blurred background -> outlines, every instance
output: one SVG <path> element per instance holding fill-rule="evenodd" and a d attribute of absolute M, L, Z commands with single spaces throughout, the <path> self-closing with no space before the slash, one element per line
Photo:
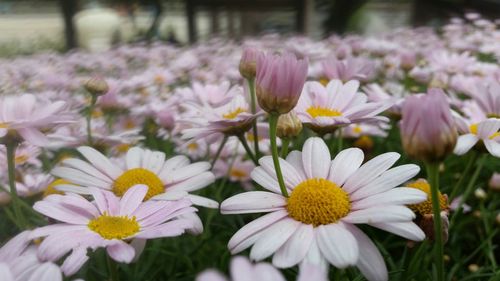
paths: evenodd
<path fill-rule="evenodd" d="M 66 51 L 79 48 L 95 51 L 105 50 L 116 44 L 140 42 L 150 42 L 159 40 L 181 45 L 208 40 L 214 37 L 221 37 L 238 40 L 244 37 L 269 33 L 290 34 L 302 34 L 315 38 L 320 38 L 333 34 L 355 33 L 375 35 L 392 29 L 427 25 L 438 26 L 445 23 L 452 17 L 461 16 L 468 12 L 477 12 L 488 18 L 496 19 L 500 14 L 500 0 L 316 0 L 100 0 L 0 0 L 0 56 L 4 57 L 47 50 Z"/>

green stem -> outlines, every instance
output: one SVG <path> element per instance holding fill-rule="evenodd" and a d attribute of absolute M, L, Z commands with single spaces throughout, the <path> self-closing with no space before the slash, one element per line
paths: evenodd
<path fill-rule="evenodd" d="M 15 152 L 18 144 L 15 142 L 7 142 L 6 145 L 8 171 L 10 193 L 12 200 L 12 205 L 15 217 L 17 220 L 16 225 L 18 225 L 21 229 L 25 229 L 27 227 L 26 218 L 25 218 L 21 208 L 21 202 L 17 192 L 16 184 L 15 179 Z"/>
<path fill-rule="evenodd" d="M 463 209 L 463 206 L 466 201 L 470 196 L 474 190 L 475 184 L 482 168 L 487 157 L 487 154 L 484 154 L 479 160 L 476 168 L 464 192 L 462 197 L 459 202 L 458 206 L 453 215 L 451 219 L 449 227 L 450 229 L 453 227 L 457 217 L 460 216 L 461 213 Z"/>
<path fill-rule="evenodd" d="M 342 128 L 341 127 L 338 131 L 338 145 L 337 149 L 338 149 L 337 153 L 340 153 L 338 152 L 342 151 L 343 145 Z"/>
<path fill-rule="evenodd" d="M 255 80 L 254 78 L 252 79 L 247 79 L 249 87 L 251 100 L 251 106 L 252 114 L 256 114 L 256 97 L 255 84 Z M 254 149 L 257 160 L 258 159 L 260 158 L 259 140 L 258 136 L 257 125 L 257 119 L 255 119 L 252 126 L 254 142 Z"/>
<path fill-rule="evenodd" d="M 481 216 L 482 217 L 486 235 L 488 237 L 487 240 L 488 247 L 487 245 L 488 252 L 487 250 L 487 255 L 490 260 L 490 261 L 492 268 L 497 268 L 497 265 L 494 252 L 494 247 L 491 238 L 491 232 L 492 234 L 491 228 L 491 224 L 489 221 L 489 216 L 487 215 L 487 211 L 484 205 L 484 200 L 481 200 L 480 204 L 480 208 Z"/>
<path fill-rule="evenodd" d="M 278 150 L 276 141 L 277 139 L 276 132 L 277 134 L 277 126 L 279 115 L 280 114 L 273 113 L 269 115 L 270 135 L 271 148 L 273 161 L 276 172 L 277 177 L 281 192 L 283 196 L 288 197 L 288 193 L 284 182 L 282 173 L 279 161 Z"/>
<path fill-rule="evenodd" d="M 437 271 L 437 281 L 444 281 L 444 247 L 443 243 L 441 213 L 439 198 L 439 163 L 426 163 L 427 172 L 427 176 L 431 187 L 431 196 L 433 211 L 433 220 L 434 224 L 435 242 L 434 248 L 435 252 L 435 264 Z"/>
<path fill-rule="evenodd" d="M 280 155 L 281 158 L 285 159 L 288 153 L 289 143 L 290 143 L 290 139 L 286 138 L 283 138 L 282 141 L 282 143 Z"/>
<path fill-rule="evenodd" d="M 474 164 L 476 161 L 478 154 L 473 150 L 472 149 L 470 157 L 465 169 L 463 171 L 458 182 L 456 183 L 451 192 L 450 196 L 450 200 L 453 200 L 456 196 L 458 192 L 461 188 L 463 185 L 465 178 L 468 177 Z"/>
<path fill-rule="evenodd" d="M 211 168 L 213 168 L 222 151 L 224 146 L 226 143 L 228 139 L 228 136 L 226 135 L 224 135 L 224 137 L 214 157 L 211 163 Z"/>
<path fill-rule="evenodd" d="M 91 122 L 93 110 L 97 100 L 97 96 L 95 95 L 91 95 L 91 100 L 88 110 L 86 118 L 87 128 L 87 141 L 90 146 L 92 146 L 93 142 L 92 133 Z"/>
<path fill-rule="evenodd" d="M 240 141 L 244 147 L 245 150 L 250 159 L 253 161 L 256 166 L 258 166 L 259 165 L 257 160 L 251 150 L 243 134 L 241 134 L 237 136 Z"/>
<path fill-rule="evenodd" d="M 119 281 L 119 277 L 117 264 L 111 257 L 107 256 L 108 273 L 108 277 L 110 281 Z"/>

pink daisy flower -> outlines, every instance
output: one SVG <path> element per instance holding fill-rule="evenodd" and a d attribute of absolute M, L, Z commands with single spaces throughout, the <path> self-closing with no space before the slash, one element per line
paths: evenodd
<path fill-rule="evenodd" d="M 73 121 L 73 117 L 70 113 L 66 111 L 66 103 L 63 101 L 57 101 L 53 103 L 41 102 L 33 95 L 28 94 L 17 96 L 8 96 L 0 99 L 0 138 L 10 135 L 20 138 L 34 145 L 41 146 L 47 145 L 49 142 L 47 138 L 41 131 L 53 127 L 58 124 L 68 123 Z"/>
<path fill-rule="evenodd" d="M 264 281 L 284 281 L 286 280 L 279 270 L 267 263 L 262 263 L 252 264 L 246 257 L 238 256 L 231 259 L 230 270 L 230 280 L 235 281 L 255 280 Z M 326 275 L 319 267 L 311 265 L 305 265 L 300 271 L 297 281 L 305 281 L 309 280 L 320 281 L 326 281 L 327 279 Z M 201 273 L 197 276 L 196 281 L 229 281 L 226 277 L 217 271 L 209 269 Z"/>
<path fill-rule="evenodd" d="M 339 268 L 356 266 L 368 280 L 388 280 L 388 275 L 384 260 L 373 242 L 358 228 L 355 224 L 367 224 L 413 240 L 422 240 L 426 236 L 412 221 L 416 215 L 404 205 L 425 201 L 426 193 L 410 188 L 402 187 L 394 188 L 416 175 L 420 171 L 418 166 L 410 164 L 389 169 L 401 156 L 396 153 L 385 153 L 361 165 L 364 157 L 361 149 L 353 148 L 343 150 L 332 161 L 328 148 L 321 138 L 311 138 L 306 141 L 302 152 L 294 151 L 287 156 L 286 160 L 280 159 L 284 180 L 290 196 L 286 198 L 281 195 L 271 156 L 260 158 L 260 165 L 252 173 L 252 179 L 269 191 L 256 191 L 239 194 L 225 200 L 221 205 L 221 213 L 227 214 L 271 212 L 246 225 L 235 234 L 228 243 L 229 250 L 234 254 L 253 246 L 249 257 L 257 262 L 273 255 L 272 264 L 283 269 L 301 263 L 319 264 L 326 270 L 327 262 Z"/>
<path fill-rule="evenodd" d="M 31 233 L 28 231 L 24 231 L 17 235 L 0 248 L 0 279 L 3 281 L 30 281 L 34 280 L 41 281 L 61 281 L 63 280 L 60 268 L 55 264 L 51 262 L 45 262 L 38 259 L 37 255 L 36 246 L 30 244 L 31 240 L 27 238 Z"/>
<path fill-rule="evenodd" d="M 130 263 L 136 255 L 137 251 L 141 252 L 147 239 L 178 236 L 182 234 L 189 228 L 193 227 L 193 221 L 178 217 L 184 214 L 192 213 L 196 211 L 188 200 L 180 200 L 175 202 L 159 201 L 142 202 L 148 191 L 148 187 L 144 185 L 136 185 L 127 191 L 121 199 L 110 192 L 95 188 L 89 190 L 96 201 L 90 202 L 77 194 L 67 195 L 49 195 L 45 200 L 36 202 L 33 208 L 38 212 L 60 223 L 37 228 L 29 235 L 30 239 L 45 237 L 39 247 L 37 256 L 43 260 L 57 261 L 70 252 L 72 253 L 65 258 L 61 268 L 65 275 L 71 275 L 78 271 L 88 258 L 87 249 L 105 248 L 109 256 L 117 262 Z"/>
<path fill-rule="evenodd" d="M 463 133 L 458 137 L 456 145 L 453 152 L 458 155 L 462 155 L 466 153 L 479 142 L 483 144 L 487 151 L 492 155 L 496 157 L 500 157 L 500 119 L 495 118 L 491 118 L 480 122 L 472 124 L 467 127 L 462 124 L 459 127 Z"/>
<path fill-rule="evenodd" d="M 348 125 L 353 123 L 381 121 L 389 121 L 385 116 L 376 116 L 391 106 L 393 102 L 388 100 L 381 102 L 368 103 L 366 95 L 358 92 L 359 82 L 354 79 L 344 84 L 339 80 L 331 80 L 326 87 L 315 81 L 306 82 L 303 93 L 295 109 L 298 116 L 305 125 L 318 132 L 330 133 L 340 126 Z"/>

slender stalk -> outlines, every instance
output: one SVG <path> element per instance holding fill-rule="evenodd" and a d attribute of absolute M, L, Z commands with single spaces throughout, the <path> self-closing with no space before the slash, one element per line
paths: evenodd
<path fill-rule="evenodd" d="M 23 212 L 22 212 L 20 199 L 17 193 L 15 178 L 15 152 L 18 144 L 15 142 L 7 142 L 6 145 L 8 171 L 10 193 L 12 200 L 12 205 L 14 214 L 17 221 L 16 223 L 21 229 L 25 229 L 27 226 L 27 222 Z"/>
<path fill-rule="evenodd" d="M 487 255 L 490 261 L 492 268 L 497 268 L 497 263 L 495 258 L 494 249 L 494 248 L 491 237 L 492 230 L 491 232 L 491 223 L 489 222 L 489 218 L 487 215 L 487 211 L 484 205 L 484 200 L 481 200 L 480 205 L 480 210 L 485 230 L 486 236 L 488 237 L 487 240 L 488 248 Z"/>
<path fill-rule="evenodd" d="M 479 160 L 476 168 L 474 172 L 467 185 L 462 197 L 459 202 L 458 206 L 452 217 L 449 225 L 450 229 L 454 226 L 456 219 L 460 214 L 462 212 L 463 206 L 466 201 L 470 196 L 474 190 L 474 187 L 480 172 L 482 168 L 487 157 L 487 154 L 484 154 Z"/>
<path fill-rule="evenodd" d="M 229 136 L 225 135 L 214 157 L 214 158 L 211 163 L 211 168 L 213 168 L 222 151 L 224 146 L 226 143 L 228 139 L 228 137 Z"/>
<path fill-rule="evenodd" d="M 251 102 L 251 106 L 252 114 L 256 114 L 256 97 L 255 84 L 255 80 L 254 78 L 252 79 L 247 79 L 250 92 Z M 256 118 L 253 122 L 253 126 L 252 131 L 254 140 L 254 149 L 256 157 L 258 160 L 260 157 L 259 140 L 258 136 L 257 125 L 257 120 Z"/>
<path fill-rule="evenodd" d="M 87 128 L 87 141 L 89 145 L 93 145 L 92 130 L 91 126 L 92 114 L 97 100 L 97 96 L 93 94 L 91 96 L 91 100 L 88 110 L 86 118 Z"/>
<path fill-rule="evenodd" d="M 119 277 L 117 264 L 112 258 L 107 255 L 108 276 L 108 279 L 111 281 L 119 281 Z"/>
<path fill-rule="evenodd" d="M 341 150 L 342 152 L 343 144 L 343 138 L 342 133 L 342 129 L 341 127 L 338 131 L 338 140 L 337 144 L 338 144 L 337 150 L 338 148 L 337 152 L 338 154 Z"/>
<path fill-rule="evenodd" d="M 283 196 L 288 197 L 288 193 L 284 182 L 282 173 L 279 161 L 278 150 L 276 141 L 277 139 L 276 133 L 279 114 L 270 114 L 269 116 L 270 132 L 270 136 L 272 156 L 274 165 L 276 172 L 277 177 L 281 192 Z"/>
<path fill-rule="evenodd" d="M 237 136 L 240 141 L 244 147 L 245 150 L 250 159 L 253 161 L 256 166 L 258 166 L 259 165 L 257 160 L 251 150 L 243 134 L 241 134 Z"/>
<path fill-rule="evenodd" d="M 437 281 L 444 281 L 444 253 L 442 230 L 441 212 L 439 200 L 439 163 L 426 163 L 427 172 L 427 176 L 431 187 L 431 192 L 433 212 L 433 217 L 435 237 L 435 243 L 434 247 L 435 253 L 435 264 L 437 271 Z"/>
<path fill-rule="evenodd" d="M 450 200 L 453 200 L 456 196 L 461 187 L 464 183 L 465 178 L 468 177 L 474 164 L 475 164 L 478 154 L 473 149 L 472 151 L 467 164 L 466 167 L 461 174 L 459 181 L 457 182 L 451 191 L 450 196 Z"/>
<path fill-rule="evenodd" d="M 282 143 L 280 155 L 281 158 L 286 158 L 286 157 L 288 153 L 289 146 L 290 140 L 287 138 L 283 138 L 282 141 Z"/>

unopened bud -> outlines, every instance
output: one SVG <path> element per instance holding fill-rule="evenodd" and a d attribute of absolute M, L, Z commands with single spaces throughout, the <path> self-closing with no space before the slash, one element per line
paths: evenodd
<path fill-rule="evenodd" d="M 479 270 L 479 266 L 476 264 L 470 264 L 468 267 L 469 271 L 475 273 L 473 272 L 477 272 Z"/>
<path fill-rule="evenodd" d="M 257 55 L 259 52 L 256 48 L 248 47 L 244 49 L 240 62 L 239 67 L 240 74 L 245 78 L 248 79 L 254 79 L 256 75 L 256 67 Z"/>
<path fill-rule="evenodd" d="M 290 138 L 295 137 L 299 135 L 303 128 L 302 123 L 294 111 L 290 111 L 289 113 L 281 115 L 280 116 L 278 120 L 277 129 L 277 136 L 281 138 Z"/>
<path fill-rule="evenodd" d="M 106 81 L 102 78 L 98 76 L 91 78 L 84 83 L 84 86 L 87 91 L 91 94 L 96 96 L 100 96 L 105 94 L 109 91 L 109 87 Z"/>
<path fill-rule="evenodd" d="M 500 173 L 494 173 L 489 181 L 489 183 L 488 185 L 490 189 L 496 191 L 500 191 Z"/>
<path fill-rule="evenodd" d="M 480 188 L 476 189 L 474 193 L 475 197 L 481 200 L 485 200 L 487 197 L 487 195 L 484 189 Z"/>

